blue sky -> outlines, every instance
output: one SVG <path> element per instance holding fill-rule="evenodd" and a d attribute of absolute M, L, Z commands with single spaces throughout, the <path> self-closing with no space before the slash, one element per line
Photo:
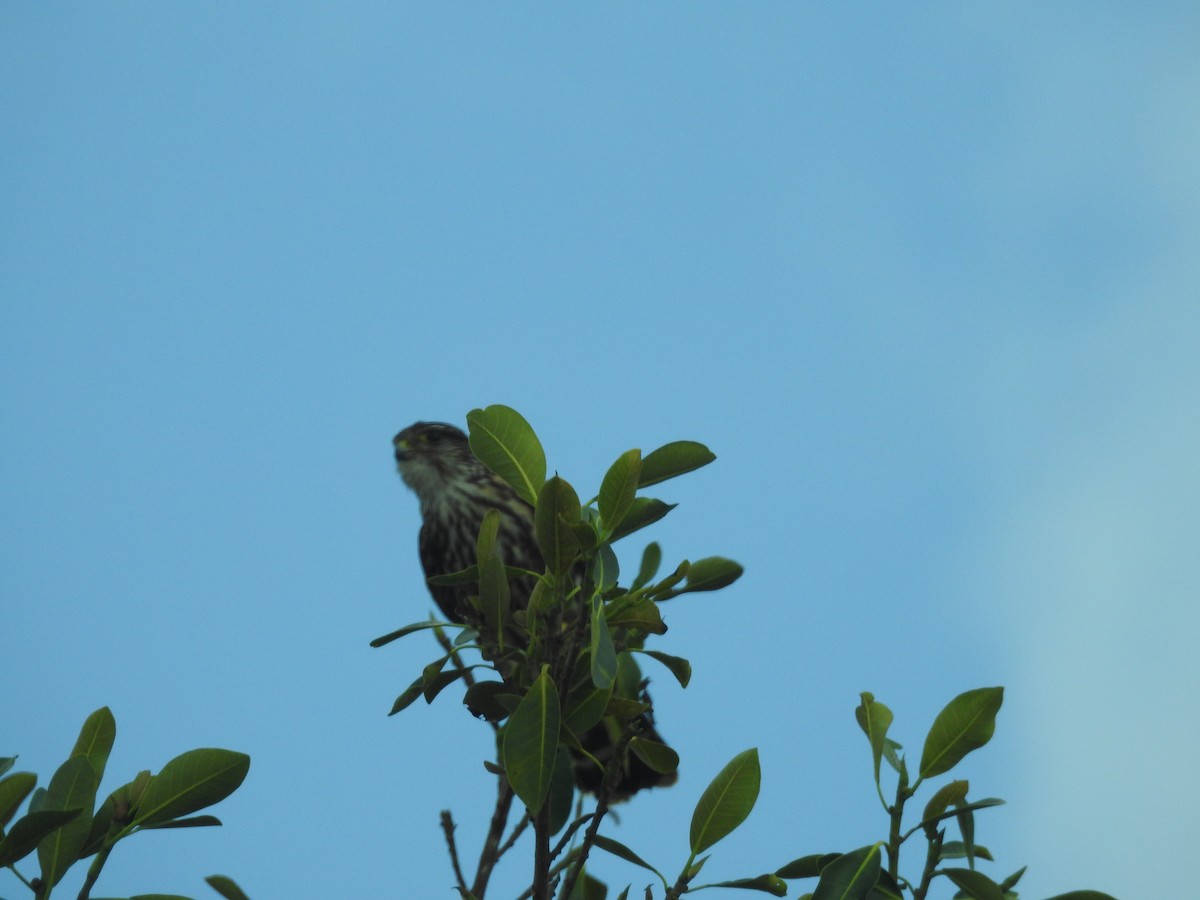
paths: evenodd
<path fill-rule="evenodd" d="M 1200 178 L 1197 174 L 1200 18 L 1189 4 L 934 5 L 690 4 L 461 7 L 373 4 L 6 6 L 0 14 L 0 383 L 4 753 L 48 778 L 90 710 L 111 705 L 119 730 L 105 790 L 194 746 L 231 747 L 254 758 L 245 787 L 218 808 L 224 829 L 143 835 L 118 848 L 99 887 L 106 896 L 161 890 L 205 897 L 204 874 L 229 873 L 255 897 L 453 897 L 436 813 L 451 807 L 472 857 L 490 811 L 489 731 L 466 717 L 452 692 L 389 720 L 388 706 L 436 650 L 422 635 L 377 651 L 367 641 L 430 611 L 415 554 L 417 504 L 394 474 L 389 438 L 415 419 L 461 421 L 470 408 L 500 402 L 521 410 L 539 432 L 553 468 L 589 495 L 619 453 L 686 437 L 708 443 L 719 461 L 654 493 L 681 506 L 653 531 L 669 562 L 719 553 L 742 561 L 747 575 L 731 590 L 672 601 L 659 649 L 691 658 L 696 674 L 686 692 L 652 670 L 661 731 L 683 754 L 680 783 L 625 807 L 612 833 L 667 871 L 684 862 L 690 809 L 711 776 L 740 749 L 759 747 L 765 782 L 756 812 L 707 864 L 713 880 L 767 871 L 803 853 L 860 847 L 887 834 L 852 709 L 866 689 L 895 710 L 894 735 L 916 753 L 937 709 L 961 690 L 1000 683 L 1008 689 L 993 743 L 962 764 L 975 796 L 1004 796 L 1010 804 L 979 815 L 977 836 L 999 859 L 997 877 L 1028 863 L 1024 897 L 1095 886 L 1125 900 L 1169 896 L 1198 839 L 1194 766 L 1200 526 Z M 593 869 L 617 890 L 643 874 L 607 858 Z M 526 866 L 511 862 L 496 875 L 496 897 L 519 894 Z M 2 896 L 21 896 L 14 878 L 0 874 Z"/>

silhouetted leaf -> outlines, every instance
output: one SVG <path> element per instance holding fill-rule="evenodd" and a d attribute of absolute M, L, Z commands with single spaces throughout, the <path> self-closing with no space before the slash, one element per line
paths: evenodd
<path fill-rule="evenodd" d="M 668 774 L 674 772 L 678 769 L 679 759 L 678 754 L 666 744 L 637 736 L 633 736 L 629 743 L 629 749 L 654 771 L 663 774 Z"/>
<path fill-rule="evenodd" d="M 1003 890 L 992 880 L 980 872 L 971 869 L 949 868 L 938 871 L 948 878 L 962 891 L 973 900 L 1005 900 Z"/>
<path fill-rule="evenodd" d="M 36 774 L 27 772 L 16 772 L 0 780 L 0 828 L 6 826 L 26 798 L 33 790 L 36 785 Z"/>
<path fill-rule="evenodd" d="M 646 650 L 638 650 L 637 652 L 647 655 L 655 659 L 668 668 L 683 688 L 687 688 L 692 672 L 689 661 L 683 658 L 666 654 L 658 651 Z"/>
<path fill-rule="evenodd" d="M 221 875 L 214 875 L 206 877 L 205 881 L 226 900 L 250 900 L 247 896 L 231 878 Z"/>
<path fill-rule="evenodd" d="M 787 892 L 787 883 L 777 876 L 770 873 L 750 878 L 743 878 L 703 885 L 702 887 L 724 887 L 759 891 L 769 893 L 775 896 L 785 896 Z M 691 890 L 700 890 L 699 886 Z"/>

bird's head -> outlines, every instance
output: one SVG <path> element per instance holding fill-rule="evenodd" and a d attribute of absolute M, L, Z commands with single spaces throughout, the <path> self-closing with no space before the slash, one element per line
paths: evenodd
<path fill-rule="evenodd" d="M 467 436 L 462 430 L 450 424 L 435 422 L 418 422 L 398 432 L 393 441 L 398 470 L 405 483 L 424 501 L 428 502 L 460 480 L 470 477 L 482 468 L 470 449 Z"/>

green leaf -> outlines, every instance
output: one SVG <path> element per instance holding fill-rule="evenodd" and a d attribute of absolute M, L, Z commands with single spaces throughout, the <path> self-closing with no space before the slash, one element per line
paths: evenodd
<path fill-rule="evenodd" d="M 7 825 L 20 806 L 35 787 L 37 779 L 35 773 L 21 772 L 16 772 L 0 780 L 0 829 Z"/>
<path fill-rule="evenodd" d="M 616 654 L 611 635 L 606 619 L 603 604 L 596 597 L 592 603 L 590 638 L 591 664 L 591 673 L 592 683 L 598 688 L 611 688 L 615 681 L 617 670 Z"/>
<path fill-rule="evenodd" d="M 785 896 L 788 888 L 786 882 L 772 873 L 768 873 L 752 878 L 745 878 L 708 884 L 690 889 L 698 890 L 702 887 L 720 887 L 753 890 L 769 893 L 775 896 Z"/>
<path fill-rule="evenodd" d="M 550 810 L 550 834 L 556 834 L 565 826 L 571 815 L 574 796 L 574 765 L 569 753 L 558 753 L 555 762 L 548 799 Z"/>
<path fill-rule="evenodd" d="M 1003 800 L 996 798 L 987 798 L 965 804 L 956 805 L 955 809 L 946 811 L 933 818 L 924 819 L 905 834 L 904 839 L 922 828 L 929 830 L 936 822 L 953 817 L 959 816 L 965 811 L 970 811 L 997 806 L 1006 804 Z"/>
<path fill-rule="evenodd" d="M 449 624 L 453 627 L 453 623 L 444 623 L 434 620 L 417 623 L 408 625 L 398 630 L 377 638 L 370 642 L 370 647 L 381 647 L 393 641 L 413 633 L 431 628 L 444 627 Z"/>
<path fill-rule="evenodd" d="M 679 757 L 675 750 L 663 743 L 638 736 L 630 738 L 629 749 L 654 771 L 663 774 L 669 774 L 678 770 Z"/>
<path fill-rule="evenodd" d="M 424 674 L 421 675 L 400 695 L 396 698 L 391 709 L 388 714 L 389 716 L 394 715 L 412 704 L 415 700 L 423 695 L 425 683 Z"/>
<path fill-rule="evenodd" d="M 456 667 L 441 672 L 425 683 L 422 692 L 427 703 L 431 703 L 442 690 L 451 684 L 465 677 L 470 670 L 486 665 L 481 663 L 460 668 Z"/>
<path fill-rule="evenodd" d="M 1053 896 L 1047 900 L 1115 900 L 1117 899 L 1108 894 L 1099 891 L 1089 890 L 1079 890 Z"/>
<path fill-rule="evenodd" d="M 980 872 L 971 869 L 949 868 L 938 871 L 948 878 L 962 891 L 973 900 L 1005 900 L 1003 890 L 992 880 Z"/>
<path fill-rule="evenodd" d="M 615 586 L 619 577 L 619 567 L 617 557 L 609 544 L 605 543 L 598 548 L 592 559 L 589 574 L 598 592 L 603 593 Z"/>
<path fill-rule="evenodd" d="M 532 816 L 536 816 L 545 800 L 549 790 L 558 748 L 560 725 L 560 707 L 556 688 L 545 667 L 505 724 L 502 743 L 504 767 L 513 790 L 526 806 Z"/>
<path fill-rule="evenodd" d="M 929 800 L 923 812 L 923 821 L 934 821 L 951 806 L 964 802 L 969 788 L 969 782 L 965 780 L 955 780 L 939 788 Z"/>
<path fill-rule="evenodd" d="M 476 583 L 479 577 L 478 566 L 474 564 L 458 571 L 431 576 L 426 579 L 427 584 L 433 586 L 457 586 Z M 441 625 L 454 623 L 437 623 Z"/>
<path fill-rule="evenodd" d="M 658 876 L 663 883 L 665 891 L 668 887 L 666 878 L 660 872 L 625 845 L 613 839 L 597 834 L 594 839 L 595 846 L 617 857 L 647 870 Z"/>
<path fill-rule="evenodd" d="M 604 714 L 612 694 L 612 685 L 606 688 L 595 688 L 589 680 L 589 690 L 580 694 L 578 699 L 572 698 L 572 703 L 564 714 L 563 726 L 576 735 L 581 735 L 598 723 Z"/>
<path fill-rule="evenodd" d="M 919 778 L 924 779 L 944 773 L 952 768 L 968 753 L 986 744 L 994 732 L 996 715 L 1003 701 L 1003 687 L 994 687 L 968 691 L 956 697 L 937 716 L 926 738 L 919 770 Z"/>
<path fill-rule="evenodd" d="M 17 757 L 0 757 L 0 777 L 14 767 Z"/>
<path fill-rule="evenodd" d="M 635 497 L 629 509 L 622 520 L 611 533 L 609 541 L 613 543 L 660 520 L 679 504 L 669 504 L 655 498 Z"/>
<path fill-rule="evenodd" d="M 499 694 L 507 693 L 512 690 L 502 682 L 496 681 L 479 681 L 469 686 L 464 694 L 463 703 L 476 718 L 483 718 L 492 722 L 499 722 L 508 716 L 509 712 L 497 699 Z"/>
<path fill-rule="evenodd" d="M 556 475 L 544 482 L 538 496 L 534 517 L 534 530 L 537 543 L 548 570 L 556 576 L 561 576 L 569 570 L 580 550 L 580 544 L 574 529 L 580 522 L 581 509 L 578 497 L 572 486 L 565 480 Z"/>
<path fill-rule="evenodd" d="M 690 662 L 684 658 L 666 654 L 659 651 L 647 650 L 637 650 L 636 652 L 642 653 L 653 658 L 668 668 L 683 688 L 688 686 L 692 672 Z"/>
<path fill-rule="evenodd" d="M 89 715 L 84 724 L 70 756 L 85 756 L 91 764 L 96 775 L 97 785 L 102 780 L 108 758 L 115 740 L 116 730 L 115 720 L 109 707 L 102 707 Z"/>
<path fill-rule="evenodd" d="M 788 879 L 810 878 L 819 876 L 822 869 L 835 859 L 839 858 L 841 854 L 831 853 L 824 854 L 810 854 L 792 861 L 776 870 L 775 874 L 780 877 Z"/>
<path fill-rule="evenodd" d="M 855 709 L 856 720 L 869 740 L 872 751 L 874 779 L 877 786 L 880 782 L 880 767 L 885 745 L 886 733 L 893 720 L 893 714 L 886 706 L 875 701 L 871 692 L 862 692 L 860 706 Z"/>
<path fill-rule="evenodd" d="M 16 821 L 6 835 L 0 841 L 0 868 L 11 866 L 33 851 L 44 838 L 71 822 L 83 812 L 80 808 L 65 810 L 40 810 L 28 813 Z"/>
<path fill-rule="evenodd" d="M 42 810 L 61 810 L 82 809 L 81 813 L 67 824 L 45 837 L 38 845 L 38 855 L 43 881 L 50 886 L 55 886 L 78 857 L 90 834 L 98 782 L 94 768 L 86 756 L 73 756 L 62 764 L 52 777 L 42 806 Z"/>
<path fill-rule="evenodd" d="M 631 591 L 636 591 L 650 582 L 656 574 L 661 564 L 662 554 L 660 546 L 655 542 L 651 542 L 644 549 L 638 573 L 631 587 Z"/>
<path fill-rule="evenodd" d="M 530 424 L 515 410 L 503 405 L 492 405 L 482 409 L 476 409 L 468 413 L 469 443 L 472 451 L 485 465 L 502 478 L 527 502 L 534 506 L 546 475 L 546 462 L 544 452 Z"/>
<path fill-rule="evenodd" d="M 492 556 L 480 567 L 479 592 L 479 601 L 486 629 L 502 651 L 504 648 L 504 637 L 505 627 L 510 617 L 510 588 L 504 565 L 498 557 Z"/>
<path fill-rule="evenodd" d="M 667 629 L 656 604 L 650 599 L 633 595 L 625 595 L 612 602 L 606 612 L 607 620 L 611 628 L 630 628 L 639 630 L 645 633 L 664 634 Z"/>
<path fill-rule="evenodd" d="M 966 844 L 961 841 L 949 841 L 942 844 L 941 859 L 967 858 L 968 854 Z M 994 861 L 994 857 L 986 847 L 975 844 L 972 849 L 972 856 L 991 861 Z"/>
<path fill-rule="evenodd" d="M 706 788 L 695 808 L 691 822 L 689 842 L 692 855 L 699 854 L 729 834 L 745 820 L 755 804 L 759 790 L 761 776 L 757 748 L 751 748 L 735 756 Z"/>
<path fill-rule="evenodd" d="M 605 536 L 611 536 L 622 523 L 631 507 L 637 490 L 642 461 L 640 450 L 632 449 L 621 455 L 610 467 L 603 479 L 598 497 L 598 507 L 604 527 Z"/>
<path fill-rule="evenodd" d="M 680 594 L 689 592 L 710 591 L 718 590 L 736 581 L 743 573 L 743 567 L 734 561 L 720 557 L 707 557 L 691 563 L 687 573 L 687 579 L 684 586 L 674 592 Z"/>
<path fill-rule="evenodd" d="M 692 441 L 676 441 L 665 445 L 647 455 L 642 462 L 638 487 L 646 487 L 694 470 L 706 465 L 717 458 L 703 444 Z"/>
<path fill-rule="evenodd" d="M 221 821 L 213 815 L 205 815 L 171 820 L 157 824 L 141 826 L 146 830 L 222 826 Z"/>
<path fill-rule="evenodd" d="M 214 748 L 202 748 L 183 753 L 169 761 L 158 774 L 153 777 L 143 797 L 134 824 L 142 827 L 167 821 L 184 816 L 219 802 L 238 788 L 246 777 L 250 764 L 250 757 L 244 753 Z"/>
<path fill-rule="evenodd" d="M 1027 869 L 1027 866 L 1024 866 L 1000 882 L 1001 889 L 1007 892 L 1011 890 L 1019 881 Z M 989 855 L 987 858 L 991 858 Z"/>
<path fill-rule="evenodd" d="M 205 878 L 205 881 L 226 900 L 250 900 L 247 896 L 231 878 L 221 875 L 213 875 Z"/>
<path fill-rule="evenodd" d="M 812 896 L 814 900 L 866 900 L 879 878 L 881 868 L 880 845 L 874 844 L 842 855 L 825 866 Z"/>

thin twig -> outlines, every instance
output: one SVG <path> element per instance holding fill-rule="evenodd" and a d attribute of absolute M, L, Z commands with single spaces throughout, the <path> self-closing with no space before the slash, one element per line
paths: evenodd
<path fill-rule="evenodd" d="M 481 852 L 471 893 L 477 898 L 483 898 L 490 878 L 496 864 L 509 845 L 500 848 L 500 842 L 508 820 L 514 793 L 506 778 L 502 775 L 497 778 L 497 799 L 487 835 Z"/>
<path fill-rule="evenodd" d="M 531 822 L 532 821 L 527 812 L 516 825 L 509 837 L 499 849 L 497 853 L 497 858 L 502 857 L 516 842 Z"/>
<path fill-rule="evenodd" d="M 573 863 L 577 851 L 573 849 L 562 859 L 555 863 L 550 870 L 550 876 L 556 880 L 562 871 Z M 517 900 L 531 900 L 533 888 L 531 886 L 515 899 Z"/>
<path fill-rule="evenodd" d="M 551 859 L 556 858 L 566 846 L 579 828 L 594 818 L 595 813 L 588 813 L 576 819 L 568 828 L 558 843 L 553 849 L 551 853 Z"/>
<path fill-rule="evenodd" d="M 454 873 L 460 892 L 464 897 L 468 896 L 466 883 L 460 865 L 454 835 L 455 826 L 449 810 L 442 810 L 440 814 L 441 825 L 449 851 Z"/>

